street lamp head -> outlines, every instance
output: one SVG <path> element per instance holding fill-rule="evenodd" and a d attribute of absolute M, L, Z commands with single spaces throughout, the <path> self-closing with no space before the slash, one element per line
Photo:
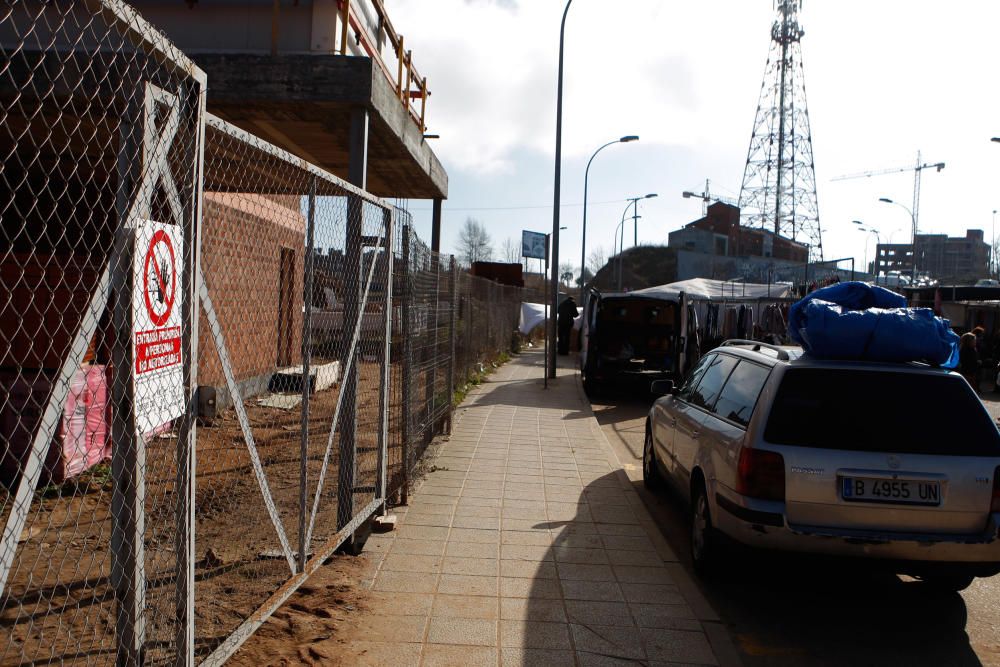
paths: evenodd
<path fill-rule="evenodd" d="M 646 199 L 653 198 L 657 197 L 659 195 L 656 193 L 650 193 L 645 196 Z"/>
<path fill-rule="evenodd" d="M 624 143 L 633 142 L 639 140 L 639 135 L 628 135 L 620 138 L 618 142 Z"/>
<path fill-rule="evenodd" d="M 685 198 L 691 198 L 696 196 L 695 194 L 689 191 L 686 191 L 682 192 L 682 197 Z"/>
<path fill-rule="evenodd" d="M 889 203 L 891 204 L 896 202 L 890 199 L 885 197 L 882 197 L 878 199 L 880 202 Z"/>

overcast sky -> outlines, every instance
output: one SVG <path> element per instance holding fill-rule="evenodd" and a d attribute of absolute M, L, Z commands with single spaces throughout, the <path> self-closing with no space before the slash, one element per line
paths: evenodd
<path fill-rule="evenodd" d="M 801 20 L 805 33 L 802 45 L 826 258 L 854 255 L 861 264 L 867 240 L 850 221 L 860 219 L 898 242 L 909 240 L 909 215 L 902 209 L 876 201 L 884 196 L 912 205 L 913 172 L 833 183 L 834 176 L 913 164 L 920 149 L 926 162 L 947 162 L 944 172 L 925 171 L 920 206 L 920 231 L 964 235 L 966 228 L 983 228 L 990 237 L 994 209 L 999 207 L 1000 147 L 989 139 L 1000 134 L 1000 88 L 997 84 L 999 3 L 986 0 L 943 2 L 935 0 L 805 0 Z M 609 147 L 594 162 L 590 175 L 587 254 L 597 244 L 609 250 L 627 198 L 656 191 L 659 197 L 640 204 L 639 243 L 666 243 L 668 233 L 701 216 L 701 202 L 680 197 L 683 190 L 701 190 L 709 178 L 713 194 L 738 197 L 775 15 L 772 0 L 623 0 L 615 3 L 575 0 L 567 24 L 563 159 L 561 259 L 579 266 L 584 172 L 589 155 L 602 144 L 625 134 L 640 134 L 641 142 Z M 496 246 L 525 229 L 550 232 L 554 157 L 556 70 L 562 0 L 387 0 L 388 9 L 432 91 L 427 113 L 429 132 L 442 135 L 433 145 L 450 176 L 450 196 L 443 209 L 443 250 L 452 250 L 462 222 L 471 215 L 486 224 Z M 411 201 L 420 232 L 429 241 L 429 202 Z"/>

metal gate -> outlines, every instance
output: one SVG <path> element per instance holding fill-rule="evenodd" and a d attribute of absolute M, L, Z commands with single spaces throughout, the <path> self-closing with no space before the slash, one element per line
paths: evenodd
<path fill-rule="evenodd" d="M 221 664 L 320 565 L 385 503 L 393 268 L 393 213 L 382 201 L 209 114 L 207 128 L 200 298 L 205 314 L 201 334 L 202 397 L 214 396 L 214 406 L 203 400 L 197 473 L 196 552 L 201 558 L 195 598 L 200 617 L 210 619 L 197 632 L 209 653 L 204 664 Z M 214 647 L 212 637 L 225 637 Z"/>
<path fill-rule="evenodd" d="M 197 348 L 196 274 L 205 75 L 129 7 L 115 0 L 83 3 L 14 3 L 0 19 L 4 68 L 0 75 L 2 228 L 0 307 L 2 473 L 0 560 L 0 613 L 9 637 L 0 644 L 0 663 L 49 662 L 172 662 L 183 658 L 174 647 L 191 645 L 193 575 L 190 484 L 197 430 L 190 411 L 198 376 L 191 352 Z"/>

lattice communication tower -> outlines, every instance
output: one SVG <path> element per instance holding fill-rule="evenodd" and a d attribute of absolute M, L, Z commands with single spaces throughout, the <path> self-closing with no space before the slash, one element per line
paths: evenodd
<path fill-rule="evenodd" d="M 809 256 L 812 261 L 821 261 L 823 257 L 822 236 L 820 226 L 812 144 L 805 89 L 801 42 L 804 32 L 797 18 L 803 0 L 776 0 L 777 17 L 771 32 L 772 39 L 761 91 L 740 194 L 741 224 L 752 228 L 772 229 L 777 234 L 809 246 Z"/>

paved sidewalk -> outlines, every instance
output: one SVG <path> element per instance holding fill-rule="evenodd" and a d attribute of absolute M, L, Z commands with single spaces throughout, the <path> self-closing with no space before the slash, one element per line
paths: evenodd
<path fill-rule="evenodd" d="M 434 665 L 517 665 L 718 664 L 725 651 L 724 630 L 681 568 L 608 446 L 572 369 L 560 369 L 560 377 L 542 389 L 541 353 L 528 351 L 505 366 L 472 394 L 457 415 L 452 436 L 429 462 L 435 467 L 411 496 L 409 508 L 398 508 L 399 525 L 391 534 L 371 536 L 368 549 L 382 555 L 373 582 L 373 605 L 364 622 L 373 641 L 353 644 L 357 664 Z"/>

